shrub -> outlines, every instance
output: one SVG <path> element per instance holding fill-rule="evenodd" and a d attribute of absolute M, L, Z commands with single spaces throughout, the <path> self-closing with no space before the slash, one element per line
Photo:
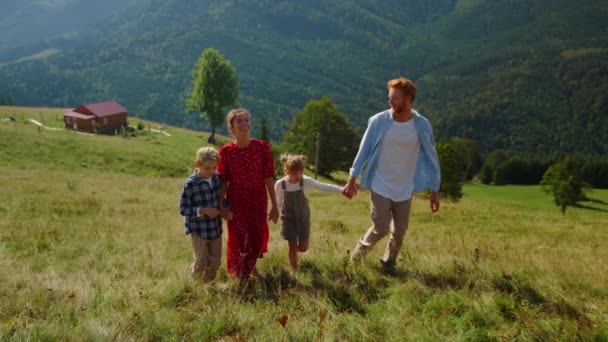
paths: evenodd
<path fill-rule="evenodd" d="M 443 196 L 456 201 L 463 197 L 462 189 L 464 178 L 462 163 L 455 149 L 450 144 L 444 143 L 439 143 L 437 146 L 437 151 L 441 167 L 441 179 L 440 194 Z"/>
<path fill-rule="evenodd" d="M 482 166 L 480 173 L 480 179 L 482 183 L 487 184 L 492 183 L 494 177 L 495 169 L 503 162 L 509 158 L 509 156 L 507 152 L 503 150 L 495 150 L 488 154 L 485 159 Z"/>

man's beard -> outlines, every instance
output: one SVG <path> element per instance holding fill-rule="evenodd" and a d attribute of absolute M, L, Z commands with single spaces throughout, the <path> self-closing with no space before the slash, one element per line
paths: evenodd
<path fill-rule="evenodd" d="M 404 106 L 402 105 L 398 106 L 393 106 L 392 108 L 394 113 L 399 114 L 403 113 L 404 111 Z"/>

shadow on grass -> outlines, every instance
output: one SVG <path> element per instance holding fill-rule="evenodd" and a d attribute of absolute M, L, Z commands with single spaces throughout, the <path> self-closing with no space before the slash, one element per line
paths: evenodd
<path fill-rule="evenodd" d="M 603 212 L 608 213 L 608 210 L 606 209 L 593 207 L 578 203 L 579 204 L 577 204 L 573 206 L 580 209 L 584 209 L 594 211 Z M 589 201 L 592 202 L 594 201 Z"/>
<path fill-rule="evenodd" d="M 353 312 L 361 314 L 365 314 L 364 303 L 360 301 L 358 294 L 351 287 L 353 281 L 350 275 L 340 272 L 334 272 L 320 267 L 309 261 L 303 260 L 297 276 L 281 266 L 273 267 L 257 276 L 243 281 L 233 288 L 231 292 L 245 302 L 269 301 L 278 304 L 287 291 L 296 291 L 316 296 L 326 297 L 335 307 L 338 312 Z M 311 277 L 311 283 L 305 283 L 297 278 L 303 278 L 307 272 Z"/>
<path fill-rule="evenodd" d="M 461 262 L 454 260 L 450 266 L 444 266 L 437 272 L 426 272 L 419 270 L 412 271 L 412 276 L 420 283 L 431 288 L 443 290 L 469 290 L 475 288 L 476 284 L 475 279 L 480 276 L 474 272 L 477 272 Z"/>
<path fill-rule="evenodd" d="M 365 315 L 367 305 L 380 301 L 386 297 L 386 290 L 390 285 L 387 277 L 377 276 L 373 273 L 359 271 L 350 264 L 346 256 L 341 262 L 336 262 L 324 263 L 320 265 L 309 260 L 303 260 L 300 266 L 300 272 L 302 276 L 309 275 L 311 279 L 310 284 L 299 283 L 298 288 L 312 295 L 317 296 L 326 297 L 338 312 L 354 313 Z M 401 276 L 406 277 L 402 273 Z"/>
<path fill-rule="evenodd" d="M 329 272 L 322 269 L 310 261 L 302 261 L 298 277 L 303 277 L 307 272 L 312 278 L 310 285 L 299 280 L 287 270 L 283 268 L 274 268 L 256 277 L 244 281 L 235 288 L 233 294 L 239 296 L 241 300 L 248 302 L 265 301 L 269 301 L 278 304 L 285 293 L 285 291 L 294 290 L 316 296 L 326 297 L 334 306 L 338 312 L 347 312 L 352 313 L 365 314 L 364 303 L 361 299 L 358 292 L 351 287 L 353 283 L 353 278 L 346 274 L 339 272 Z"/>
<path fill-rule="evenodd" d="M 232 290 L 234 295 L 238 295 L 241 300 L 248 302 L 269 301 L 278 304 L 283 293 L 284 292 L 297 286 L 297 281 L 288 271 L 283 268 L 273 268 L 266 272 L 250 278 L 241 280 Z"/>
<path fill-rule="evenodd" d="M 587 196 L 587 201 L 594 203 L 608 206 L 608 202 L 604 201 L 605 200 L 596 199 L 588 197 Z"/>
<path fill-rule="evenodd" d="M 567 302 L 563 298 L 551 299 L 543 295 L 531 285 L 517 277 L 506 274 L 504 274 L 491 280 L 492 287 L 502 293 L 509 295 L 518 303 L 523 306 L 534 306 L 549 314 L 577 320 L 581 328 L 589 327 L 590 321 L 580 309 Z M 475 275 L 473 271 L 459 264 L 455 264 L 454 266 L 436 274 L 432 274 L 418 271 L 412 275 L 423 284 L 429 287 L 444 290 L 473 290 L 476 286 L 475 278 L 483 275 Z"/>
<path fill-rule="evenodd" d="M 590 331 L 592 328 L 592 322 L 580 309 L 569 303 L 562 298 L 558 298 L 554 300 L 543 295 L 537 290 L 529 284 L 521 280 L 517 277 L 507 274 L 503 274 L 502 276 L 494 278 L 492 282 L 494 288 L 499 291 L 509 295 L 521 306 L 534 306 L 546 313 L 560 317 L 564 317 L 576 320 L 581 331 Z"/>
<path fill-rule="evenodd" d="M 470 277 L 455 274 L 447 273 L 442 273 L 436 274 L 421 272 L 417 272 L 413 275 L 418 281 L 428 287 L 436 289 L 446 290 L 450 290 L 473 289 L 475 286 L 475 282 L 470 279 Z"/>
<path fill-rule="evenodd" d="M 507 274 L 503 274 L 502 277 L 498 277 L 492 280 L 492 284 L 496 290 L 512 295 L 516 299 L 532 305 L 541 305 L 546 303 L 546 299 L 535 289 L 528 285 L 523 283 L 515 278 Z"/>
<path fill-rule="evenodd" d="M 492 289 L 504 294 L 512 299 L 515 306 L 506 305 L 501 311 L 507 320 L 513 321 L 519 317 L 518 311 L 533 307 L 553 317 L 560 317 L 575 320 L 578 326 L 579 331 L 589 333 L 593 328 L 592 322 L 582 309 L 572 304 L 560 297 L 552 298 L 544 295 L 527 281 L 518 277 L 507 274 L 503 274 L 489 279 Z M 485 278 L 483 274 L 479 274 L 474 270 L 455 263 L 453 267 L 448 267 L 440 272 L 430 273 L 419 271 L 412 272 L 411 276 L 425 286 L 440 290 L 472 291 L 476 292 L 488 290 L 483 284 L 485 280 L 477 278 Z"/>

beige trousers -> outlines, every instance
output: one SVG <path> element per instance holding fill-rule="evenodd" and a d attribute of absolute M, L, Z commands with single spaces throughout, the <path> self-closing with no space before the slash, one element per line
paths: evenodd
<path fill-rule="evenodd" d="M 396 261 L 403 243 L 404 237 L 408 228 L 411 205 L 412 198 L 405 201 L 395 202 L 372 191 L 371 194 L 371 217 L 372 225 L 362 237 L 361 237 L 351 255 L 351 260 L 360 260 L 376 243 L 390 232 L 390 237 L 383 256 L 381 259 L 385 264 L 394 264 Z M 394 222 L 391 228 L 391 220 Z"/>
<path fill-rule="evenodd" d="M 203 239 L 197 235 L 191 234 L 194 260 L 189 269 L 191 277 L 194 279 L 200 279 L 204 282 L 212 281 L 215 278 L 216 272 L 219 267 L 221 262 L 222 244 L 222 237 L 212 240 Z"/>

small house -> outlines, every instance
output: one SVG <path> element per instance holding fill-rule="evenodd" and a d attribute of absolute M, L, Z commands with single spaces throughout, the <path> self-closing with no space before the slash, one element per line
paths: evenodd
<path fill-rule="evenodd" d="M 83 105 L 73 109 L 64 111 L 64 124 L 66 128 L 85 132 L 108 133 L 114 133 L 115 131 L 127 126 L 127 109 L 114 100 Z"/>

